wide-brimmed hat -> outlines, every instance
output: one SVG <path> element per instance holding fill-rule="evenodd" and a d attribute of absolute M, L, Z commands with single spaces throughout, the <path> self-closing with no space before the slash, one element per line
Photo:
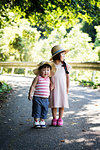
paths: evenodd
<path fill-rule="evenodd" d="M 43 62 L 40 62 L 37 66 L 33 71 L 33 72 L 35 75 L 39 75 L 40 74 L 39 67 L 40 67 L 46 64 L 50 65 L 51 67 L 50 77 L 54 75 L 56 71 L 56 67 L 55 67 L 54 63 L 49 61 L 50 62 L 45 61 L 41 61 Z"/>
<path fill-rule="evenodd" d="M 59 53 L 63 51 L 65 51 L 65 53 L 68 53 L 70 51 L 68 49 L 64 49 L 61 45 L 58 45 L 54 46 L 51 50 L 51 52 L 52 56 L 50 60 L 52 60 L 53 57 Z"/>

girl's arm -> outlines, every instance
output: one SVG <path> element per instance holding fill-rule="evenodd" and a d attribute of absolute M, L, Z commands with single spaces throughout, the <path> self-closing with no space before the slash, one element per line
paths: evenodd
<path fill-rule="evenodd" d="M 70 78 L 69 74 L 66 74 L 67 78 L 67 84 L 66 82 L 67 86 L 67 95 L 69 92 L 70 81 L 69 77 Z M 71 65 L 70 66 L 67 62 L 67 69 L 69 73 L 71 69 L 72 68 Z"/>
<path fill-rule="evenodd" d="M 50 90 L 51 92 L 54 88 L 54 85 L 52 81 L 51 80 L 50 78 Z"/>
<path fill-rule="evenodd" d="M 30 87 L 28 97 L 29 100 L 32 100 L 33 96 L 33 91 L 34 93 L 35 87 L 36 85 L 38 80 L 38 76 L 36 77 L 35 77 Z"/>
<path fill-rule="evenodd" d="M 69 74 L 66 74 L 67 78 L 67 82 L 66 80 L 67 84 L 66 82 L 67 86 L 67 95 L 69 92 Z"/>

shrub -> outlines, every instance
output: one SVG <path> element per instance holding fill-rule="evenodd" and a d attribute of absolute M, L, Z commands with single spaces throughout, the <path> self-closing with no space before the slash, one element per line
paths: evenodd
<path fill-rule="evenodd" d="M 0 93 L 8 92 L 12 89 L 11 86 L 10 86 L 6 83 L 4 81 L 0 81 Z"/>

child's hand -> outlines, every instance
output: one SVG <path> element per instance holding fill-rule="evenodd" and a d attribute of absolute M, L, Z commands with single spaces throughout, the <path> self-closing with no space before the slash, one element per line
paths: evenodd
<path fill-rule="evenodd" d="M 53 83 L 50 87 L 51 92 L 54 88 L 54 84 Z"/>
<path fill-rule="evenodd" d="M 52 81 L 50 83 L 50 91 L 52 91 L 54 89 L 54 85 Z"/>
<path fill-rule="evenodd" d="M 32 95 L 28 95 L 28 99 L 31 101 L 33 97 Z"/>
<path fill-rule="evenodd" d="M 67 87 L 67 95 L 69 93 L 69 89 Z"/>

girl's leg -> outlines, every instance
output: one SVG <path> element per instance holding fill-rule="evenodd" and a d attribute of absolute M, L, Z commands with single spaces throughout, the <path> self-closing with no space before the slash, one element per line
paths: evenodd
<path fill-rule="evenodd" d="M 57 121 L 56 117 L 57 113 L 57 108 L 52 108 L 52 114 L 53 118 L 51 124 L 51 125 L 56 126 L 57 125 Z"/>
<path fill-rule="evenodd" d="M 59 108 L 59 118 L 62 119 L 64 111 L 64 108 Z"/>
<path fill-rule="evenodd" d="M 52 113 L 53 119 L 56 119 L 57 112 L 57 108 L 52 108 Z"/>
<path fill-rule="evenodd" d="M 59 108 L 59 118 L 57 124 L 59 126 L 63 126 L 63 120 L 62 119 L 64 111 L 64 108 Z"/>

